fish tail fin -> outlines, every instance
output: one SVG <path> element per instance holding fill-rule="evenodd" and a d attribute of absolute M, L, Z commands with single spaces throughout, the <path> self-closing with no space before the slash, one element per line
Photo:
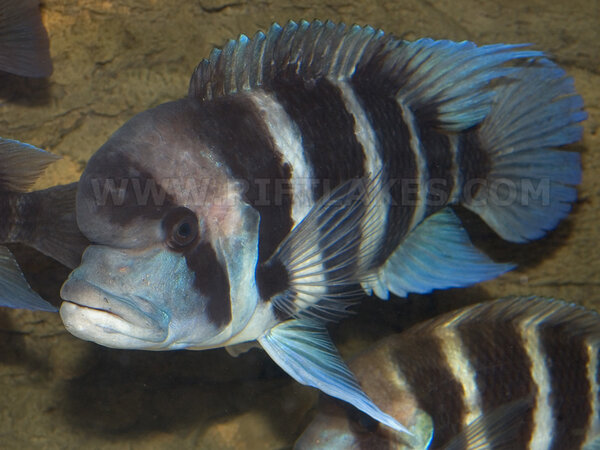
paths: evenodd
<path fill-rule="evenodd" d="M 75 218 L 75 203 L 76 183 L 64 186 L 58 186 L 42 191 L 28 192 L 46 168 L 59 157 L 30 145 L 13 140 L 0 138 L 0 243 L 12 243 L 19 242 L 31 246 L 71 268 L 77 265 L 87 242 L 78 229 Z M 0 306 L 47 311 L 56 311 L 55 307 L 44 300 L 30 287 L 14 257 L 6 246 L 0 245 Z"/>
<path fill-rule="evenodd" d="M 50 164 L 58 159 L 59 157 L 28 144 L 13 140 L 0 138 L 0 213 L 2 218 L 0 222 L 0 242 L 6 243 L 19 242 L 17 234 L 17 225 L 20 221 L 19 203 L 23 197 Z"/>
<path fill-rule="evenodd" d="M 30 145 L 18 141 L 0 138 L 0 213 L 3 217 L 0 221 L 0 243 L 22 243 L 32 247 L 71 268 L 76 267 L 88 242 L 78 229 L 75 214 L 75 201 L 77 184 L 62 185 L 39 191 L 27 192 L 48 166 L 60 157 Z"/>
<path fill-rule="evenodd" d="M 13 192 L 18 193 L 27 192 L 33 185 L 49 165 L 59 159 L 60 157 L 28 144 L 9 139 L 0 138 L 0 192 Z"/>
<path fill-rule="evenodd" d="M 0 138 L 0 243 L 7 243 L 17 242 L 15 231 L 19 218 L 19 211 L 18 204 L 24 193 L 28 191 L 48 166 L 59 157 L 30 145 L 13 140 Z"/>
<path fill-rule="evenodd" d="M 7 247 L 0 245 L 0 306 L 21 309 L 39 310 L 43 311 L 56 312 L 57 308 L 42 298 L 30 287 L 13 255 Z"/>
<path fill-rule="evenodd" d="M 565 72 L 547 59 L 541 58 L 533 61 L 507 78 L 498 80 L 498 86 L 494 87 L 495 95 L 490 111 L 480 126 L 477 137 L 488 158 L 488 172 L 485 180 L 465 180 L 462 196 L 462 204 L 477 214 L 505 240 L 513 242 L 524 242 L 542 237 L 548 231 L 556 227 L 560 220 L 567 216 L 577 195 L 575 186 L 581 182 L 580 154 L 573 152 L 557 150 L 557 147 L 578 142 L 582 137 L 582 126 L 578 123 L 588 118 L 583 109 L 583 100 L 575 91 L 573 79 L 567 76 Z"/>
<path fill-rule="evenodd" d="M 0 70 L 22 76 L 33 77 L 47 77 L 51 75 L 53 69 L 49 51 L 49 39 L 41 17 L 38 0 L 21 0 L 19 1 L 3 1 L 0 5 Z"/>
<path fill-rule="evenodd" d="M 16 224 L 20 222 L 17 211 L 20 200 L 40 176 L 48 165 L 55 161 L 58 157 L 30 145 L 16 141 L 4 139 L 0 139 L 0 209 L 0 242 L 15 242 L 15 232 Z M 7 247 L 0 245 L 0 306 L 47 311 L 56 311 L 55 307 L 41 298 L 38 294 L 34 292 L 23 275 L 18 263 Z"/>
<path fill-rule="evenodd" d="M 89 242 L 79 230 L 76 219 L 76 204 L 77 182 L 66 185 L 59 185 L 40 191 L 35 191 L 23 195 L 23 201 L 28 212 L 22 219 L 31 226 L 27 240 L 23 242 L 68 267 L 72 269 L 78 266 L 81 261 L 81 257 Z"/>

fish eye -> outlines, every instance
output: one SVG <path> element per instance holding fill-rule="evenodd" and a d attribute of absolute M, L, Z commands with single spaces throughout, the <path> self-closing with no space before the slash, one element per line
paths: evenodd
<path fill-rule="evenodd" d="M 195 241 L 198 235 L 198 220 L 196 214 L 188 208 L 183 207 L 179 207 L 170 211 L 163 220 L 163 228 L 165 232 L 166 242 L 169 247 L 175 250 L 181 250 L 188 246 Z"/>

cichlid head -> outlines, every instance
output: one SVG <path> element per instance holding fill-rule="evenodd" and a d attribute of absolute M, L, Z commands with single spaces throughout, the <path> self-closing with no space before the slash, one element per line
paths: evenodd
<path fill-rule="evenodd" d="M 83 255 L 81 265 L 72 272 L 60 291 L 64 300 L 60 312 L 66 328 L 77 337 L 115 348 L 160 350 L 186 348 L 211 348 L 225 342 L 243 326 L 254 309 L 258 299 L 253 276 L 257 258 L 258 214 L 242 200 L 242 189 L 228 175 L 194 125 L 196 106 L 192 100 L 186 99 L 159 106 L 134 117 L 112 136 L 90 160 L 80 180 L 77 196 L 77 224 L 91 243 Z"/>

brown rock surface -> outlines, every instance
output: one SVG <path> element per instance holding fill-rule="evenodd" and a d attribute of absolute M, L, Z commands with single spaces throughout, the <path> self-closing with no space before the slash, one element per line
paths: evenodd
<path fill-rule="evenodd" d="M 536 294 L 564 298 L 600 309 L 600 252 L 598 225 L 600 218 L 600 32 L 600 4 L 597 0 L 545 1 L 440 0 L 435 2 L 411 0 L 240 1 L 229 0 L 44 0 L 43 14 L 50 38 L 55 71 L 49 80 L 27 80 L 0 73 L 0 135 L 32 143 L 65 157 L 49 169 L 37 187 L 76 181 L 87 160 L 115 129 L 137 112 L 184 95 L 194 66 L 214 47 L 241 33 L 250 35 L 276 21 L 321 18 L 375 26 L 409 39 L 426 36 L 483 42 L 529 42 L 546 51 L 574 77 L 589 114 L 583 143 L 575 148 L 583 153 L 584 179 L 574 213 L 548 237 L 526 246 L 505 245 L 476 226 L 475 240 L 500 258 L 519 262 L 519 269 L 493 281 L 469 289 L 444 291 L 385 303 L 368 299 L 358 317 L 341 323 L 335 334 L 346 355 L 402 325 L 461 304 L 512 294 Z M 223 351 L 160 353 L 109 350 L 71 338 L 56 315 L 2 309 L 0 319 L 0 449 L 41 448 L 282 448 L 290 445 L 301 428 L 304 414 L 317 395 L 284 377 L 262 353 L 255 350 L 234 360 Z M 68 272 L 58 264 L 18 246 L 15 251 L 33 285 L 43 295 L 58 304 L 58 289 Z"/>

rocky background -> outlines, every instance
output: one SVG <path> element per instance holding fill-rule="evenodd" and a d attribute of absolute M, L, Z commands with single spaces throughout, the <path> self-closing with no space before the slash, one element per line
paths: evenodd
<path fill-rule="evenodd" d="M 585 176 L 573 214 L 546 238 L 525 246 L 505 245 L 470 215 L 464 215 L 475 241 L 499 259 L 519 262 L 519 269 L 494 281 L 463 290 L 450 290 L 384 302 L 367 298 L 356 316 L 331 330 L 346 357 L 377 339 L 411 323 L 457 306 L 511 294 L 537 294 L 562 298 L 600 309 L 600 245 L 598 239 L 600 176 L 600 34 L 600 2 L 596 0 L 437 0 L 321 0 L 317 1 L 177 0 L 43 0 L 43 16 L 50 38 L 55 71 L 49 80 L 28 80 L 0 73 L 0 136 L 26 141 L 63 156 L 38 184 L 38 188 L 77 180 L 88 158 L 119 126 L 137 112 L 185 95 L 193 67 L 215 47 L 242 33 L 252 35 L 258 29 L 267 29 L 272 22 L 315 18 L 371 25 L 411 40 L 423 36 L 489 43 L 529 42 L 552 55 L 573 77 L 589 112 L 583 143 L 573 148 L 581 152 Z M 261 351 L 254 350 L 234 360 L 222 351 L 156 353 L 112 350 L 75 339 L 64 330 L 56 314 L 0 310 L 0 449 L 139 448 L 279 449 L 289 447 L 309 418 L 317 396 L 314 390 L 299 386 L 277 368 Z M 12 247 L 33 285 L 43 296 L 58 305 L 58 290 L 68 273 L 62 266 L 23 247 Z"/>

